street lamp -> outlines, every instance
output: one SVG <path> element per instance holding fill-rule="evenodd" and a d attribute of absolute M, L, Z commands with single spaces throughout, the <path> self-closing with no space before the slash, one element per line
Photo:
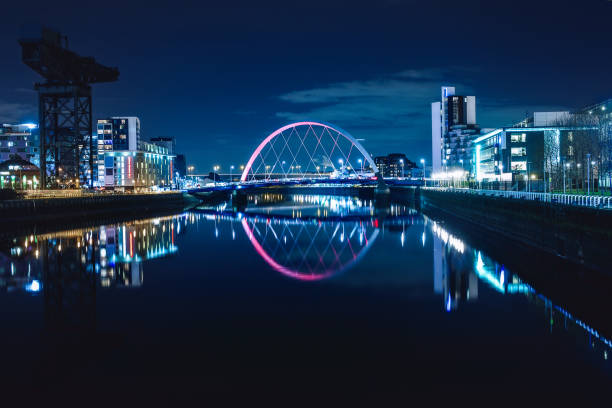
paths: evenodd
<path fill-rule="evenodd" d="M 234 165 L 231 165 L 230 168 L 230 182 L 234 181 L 233 180 L 232 175 L 233 172 L 232 172 L 234 168 Z"/>
<path fill-rule="evenodd" d="M 565 163 L 565 164 L 563 167 L 563 189 L 565 195 L 566 193 L 566 168 L 569 168 L 570 166 L 570 164 L 569 163 Z"/>
<path fill-rule="evenodd" d="M 445 168 L 445 178 L 444 176 L 446 183 L 447 188 L 448 186 L 448 177 L 447 164 L 447 160 L 445 159 L 443 159 L 443 163 Z"/>
<path fill-rule="evenodd" d="M 530 179 L 535 179 L 534 175 L 531 175 L 530 172 L 530 164 L 532 164 L 532 162 L 526 162 L 526 167 L 527 171 L 526 176 L 527 181 L 526 186 L 526 190 L 530 192 L 531 190 L 531 188 Z"/>
<path fill-rule="evenodd" d="M 592 182 L 593 192 L 595 192 L 595 182 L 594 184 L 595 169 L 596 161 L 591 161 L 591 165 L 593 169 L 591 172 Z"/>
<path fill-rule="evenodd" d="M 421 165 L 422 163 L 423 175 L 423 180 L 425 180 L 425 159 L 421 158 L 423 159 L 420 159 Z"/>
<path fill-rule="evenodd" d="M 214 186 L 216 187 L 217 172 L 219 171 L 220 167 L 221 166 L 216 165 L 214 166 L 213 167 L 213 176 Z"/>
<path fill-rule="evenodd" d="M 363 161 L 360 157 L 358 160 L 358 163 L 360 164 L 360 168 L 362 174 L 363 172 Z"/>
<path fill-rule="evenodd" d="M 591 154 L 589 153 L 586 154 L 587 160 L 587 195 L 590 195 L 590 164 L 591 164 L 590 160 Z"/>

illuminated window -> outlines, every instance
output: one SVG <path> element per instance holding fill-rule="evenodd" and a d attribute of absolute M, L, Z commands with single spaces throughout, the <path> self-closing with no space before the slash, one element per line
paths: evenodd
<path fill-rule="evenodd" d="M 524 147 L 513 148 L 515 147 L 511 148 L 511 154 L 513 157 L 520 156 L 526 156 L 526 148 Z"/>
<path fill-rule="evenodd" d="M 522 143 L 526 142 L 526 134 L 524 133 L 522 134 L 511 134 L 511 142 L 518 143 Z"/>

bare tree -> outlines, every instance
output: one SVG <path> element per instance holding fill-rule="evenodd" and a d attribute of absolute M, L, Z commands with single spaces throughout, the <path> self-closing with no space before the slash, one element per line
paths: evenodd
<path fill-rule="evenodd" d="M 599 168 L 602 161 L 602 150 L 601 126 L 599 118 L 593 115 L 579 114 L 572 114 L 557 123 L 558 126 L 572 128 L 561 133 L 561 139 L 559 143 L 559 155 L 563 160 L 564 163 L 560 163 L 553 169 L 551 165 L 551 174 L 554 170 L 556 174 L 555 180 L 559 180 L 562 176 L 562 170 L 561 165 L 569 165 L 566 170 L 570 180 L 574 187 L 580 189 L 586 189 L 587 179 L 587 173 L 593 176 L 599 173 Z M 589 160 L 595 162 L 595 166 L 590 165 Z M 592 172 L 587 170 L 588 168 L 592 168 Z"/>
<path fill-rule="evenodd" d="M 601 118 L 599 122 L 599 136 L 600 148 L 599 173 L 598 175 L 600 180 L 607 180 L 607 184 L 610 192 L 612 195 L 612 121 Z"/>
<path fill-rule="evenodd" d="M 559 188 L 562 176 L 562 164 L 560 158 L 561 151 L 560 146 L 561 132 L 558 130 L 546 130 L 544 133 L 544 171 L 545 187 L 548 181 L 548 189 L 551 191 Z"/>

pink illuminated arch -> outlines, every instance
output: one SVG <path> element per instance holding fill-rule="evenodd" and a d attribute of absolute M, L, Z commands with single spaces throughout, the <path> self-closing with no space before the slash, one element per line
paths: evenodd
<path fill-rule="evenodd" d="M 328 278 L 332 276 L 340 273 L 348 269 L 361 260 L 375 241 L 379 233 L 378 228 L 374 229 L 368 240 L 366 236 L 365 245 L 358 253 L 353 253 L 349 261 L 343 264 L 338 262 L 334 263 L 331 268 L 329 265 L 315 273 L 298 270 L 281 264 L 274 259 L 266 250 L 256 238 L 253 230 L 249 224 L 246 218 L 242 218 L 241 223 L 248 238 L 258 254 L 276 271 L 288 277 L 303 281 L 316 281 Z"/>
<path fill-rule="evenodd" d="M 378 173 L 378 169 L 371 156 L 357 140 L 347 132 L 335 126 L 319 122 L 305 121 L 301 122 L 296 122 L 285 126 L 278 129 L 265 138 L 254 151 L 243 171 L 240 181 L 243 182 L 247 181 L 248 176 L 252 169 L 253 164 L 264 148 L 267 145 L 276 137 L 283 134 L 283 132 L 302 126 L 317 127 L 323 128 L 329 131 L 330 130 L 342 136 L 350 142 L 361 154 L 369 164 L 376 175 Z"/>

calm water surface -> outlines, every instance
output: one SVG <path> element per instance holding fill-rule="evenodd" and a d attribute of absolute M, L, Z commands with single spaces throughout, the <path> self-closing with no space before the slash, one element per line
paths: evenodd
<path fill-rule="evenodd" d="M 465 232 L 398 203 L 377 209 L 371 201 L 348 197 L 267 195 L 251 197 L 247 209 L 237 213 L 225 204 L 170 216 L 4 239 L 0 252 L 0 311 L 3 388 L 11 395 L 37 395 L 44 399 L 66 395 L 150 397 L 178 397 L 213 394 L 280 392 L 305 394 L 327 391 L 391 395 L 427 390 L 456 390 L 504 395 L 536 392 L 544 394 L 570 389 L 586 394 L 606 389 L 612 377 L 610 338 L 604 323 L 608 310 L 572 310 L 562 301 L 548 297 L 546 285 L 537 287 L 503 263 L 509 260 L 493 258 L 486 245 L 474 243 Z M 556 276 L 536 255 L 524 269 Z M 572 288 L 555 286 L 556 293 L 571 292 Z"/>

